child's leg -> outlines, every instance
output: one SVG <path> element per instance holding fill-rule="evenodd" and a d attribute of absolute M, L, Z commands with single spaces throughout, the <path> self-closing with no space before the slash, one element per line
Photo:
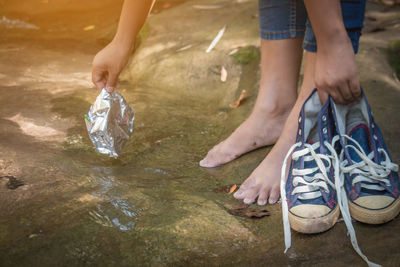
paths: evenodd
<path fill-rule="evenodd" d="M 199 164 L 204 167 L 214 167 L 229 162 L 245 153 L 260 147 L 274 144 L 281 133 L 285 121 L 296 100 L 299 70 L 302 56 L 301 42 L 305 31 L 306 12 L 302 0 L 259 0 L 259 9 L 261 44 L 261 77 L 260 88 L 256 103 L 252 112 L 248 119 L 241 124 L 228 138 L 214 147 Z"/>
<path fill-rule="evenodd" d="M 279 197 L 279 186 L 282 163 L 287 152 L 295 140 L 298 124 L 297 120 L 301 108 L 304 102 L 315 87 L 315 74 L 317 58 L 317 43 L 310 23 L 308 22 L 303 45 L 306 51 L 306 58 L 303 83 L 301 87 L 301 92 L 286 122 L 281 135 L 271 151 L 264 160 L 253 172 L 234 195 L 238 199 L 243 199 L 245 203 L 253 203 L 258 196 L 258 204 L 262 205 L 268 201 L 273 204 Z M 357 52 L 359 39 L 361 33 L 362 21 L 364 16 L 365 0 L 357 0 L 351 1 L 347 0 L 341 2 L 343 15 L 343 20 L 354 51 Z"/>
<path fill-rule="evenodd" d="M 266 157 L 241 186 L 239 190 L 234 195 L 235 198 L 244 200 L 244 202 L 250 204 L 258 197 L 258 205 L 265 205 L 269 199 L 269 203 L 275 203 L 279 198 L 279 190 L 281 170 L 282 164 L 288 150 L 294 144 L 298 125 L 298 116 L 302 105 L 315 87 L 314 82 L 314 69 L 316 56 L 315 53 L 306 52 L 305 59 L 304 77 L 300 93 L 294 106 L 285 124 L 281 135 L 271 151 Z"/>
<path fill-rule="evenodd" d="M 359 38 L 363 24 L 363 20 L 365 7 L 365 0 L 347 0 L 337 1 L 304 0 L 309 16 L 309 21 L 307 21 L 307 29 L 304 42 L 306 51 L 317 52 L 316 68 L 315 79 L 319 94 L 323 93 L 330 94 L 336 103 L 345 104 L 352 104 L 361 97 L 361 93 L 354 53 L 357 52 Z"/>
<path fill-rule="evenodd" d="M 297 88 L 299 71 L 302 55 L 302 38 L 292 38 L 294 39 L 274 40 L 261 40 L 261 77 L 259 93 L 255 105 L 251 114 L 229 137 L 210 150 L 205 158 L 200 162 L 200 166 L 205 167 L 214 167 L 229 162 L 245 153 L 260 147 L 274 144 L 280 135 L 285 121 L 297 98 Z"/>

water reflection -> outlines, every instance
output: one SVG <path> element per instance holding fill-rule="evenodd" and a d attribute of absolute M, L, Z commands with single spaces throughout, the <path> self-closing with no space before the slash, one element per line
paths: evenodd
<path fill-rule="evenodd" d="M 96 223 L 106 227 L 115 227 L 122 231 L 132 230 L 135 226 L 138 219 L 140 210 L 133 204 L 129 203 L 129 199 L 122 197 L 123 193 L 127 190 L 128 185 L 120 182 L 115 177 L 113 167 L 94 167 L 91 176 L 93 182 L 99 185 L 100 189 L 92 193 L 92 195 L 101 200 L 96 206 L 95 210 L 89 211 L 90 218 Z"/>

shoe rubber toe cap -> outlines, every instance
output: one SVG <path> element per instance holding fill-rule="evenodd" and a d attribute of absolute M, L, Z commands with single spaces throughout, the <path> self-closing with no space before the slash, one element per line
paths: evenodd
<path fill-rule="evenodd" d="M 336 222 L 340 213 L 338 205 L 333 210 L 324 205 L 319 205 L 303 204 L 291 208 L 289 214 L 289 218 L 292 229 L 298 232 L 305 233 L 318 233 L 323 232 L 331 228 Z"/>
<path fill-rule="evenodd" d="M 313 219 L 322 217 L 327 215 L 332 210 L 328 207 L 323 205 L 318 205 L 305 204 L 301 205 L 295 206 L 290 209 L 290 211 L 292 214 L 305 219 Z"/>
<path fill-rule="evenodd" d="M 395 200 L 393 197 L 387 196 L 377 195 L 375 196 L 368 196 L 360 197 L 353 201 L 353 202 L 361 207 L 363 207 L 369 209 L 377 210 L 378 209 L 383 209 L 391 205 Z"/>
<path fill-rule="evenodd" d="M 365 223 L 372 224 L 380 224 L 385 223 L 393 219 L 399 214 L 400 210 L 400 198 L 395 199 L 389 196 L 384 196 L 366 196 L 357 198 L 354 202 L 349 201 L 349 205 L 351 216 L 358 221 Z"/>

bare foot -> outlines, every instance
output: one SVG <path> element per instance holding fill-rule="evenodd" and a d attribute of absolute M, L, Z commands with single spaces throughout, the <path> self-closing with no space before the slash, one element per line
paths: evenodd
<path fill-rule="evenodd" d="M 267 156 L 255 170 L 251 174 L 241 186 L 234 196 L 237 199 L 243 200 L 247 204 L 251 204 L 258 198 L 257 203 L 260 205 L 264 205 L 268 202 L 271 204 L 276 202 L 279 198 L 280 194 L 280 182 L 281 170 L 286 153 L 295 142 L 298 125 L 298 116 L 303 104 L 315 86 L 314 85 L 314 78 L 315 54 L 307 52 L 306 55 L 306 60 L 303 83 L 300 93 L 293 108 L 288 117 L 285 124 L 281 135 L 275 145 Z"/>
<path fill-rule="evenodd" d="M 204 159 L 200 161 L 200 167 L 215 167 L 229 162 L 248 152 L 261 147 L 274 144 L 279 137 L 283 128 L 285 122 L 290 111 L 291 106 L 289 109 L 285 109 L 280 112 L 271 112 L 267 113 L 254 111 L 229 137 L 210 150 Z"/>
<path fill-rule="evenodd" d="M 258 196 L 257 205 L 264 205 L 268 202 L 271 204 L 275 203 L 279 198 L 280 194 L 280 180 L 282 163 L 286 154 L 292 143 L 293 142 L 282 142 L 276 145 L 267 156 L 245 181 L 234 195 L 235 199 L 243 200 L 244 203 L 249 204 L 254 203 Z"/>
<path fill-rule="evenodd" d="M 225 140 L 220 143 L 210 150 L 204 159 L 200 161 L 200 166 L 205 167 L 215 167 L 227 163 L 248 152 L 261 147 L 274 144 L 280 135 L 287 117 L 295 102 L 297 97 L 297 89 L 300 66 L 303 53 L 302 48 L 302 38 L 291 38 L 282 40 L 261 40 L 261 75 L 260 86 L 257 98 L 252 114 Z"/>

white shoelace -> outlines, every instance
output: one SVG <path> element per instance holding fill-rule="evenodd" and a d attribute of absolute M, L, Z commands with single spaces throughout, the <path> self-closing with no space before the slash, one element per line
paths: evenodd
<path fill-rule="evenodd" d="M 381 191 L 386 189 L 378 183 L 383 182 L 387 187 L 391 184 L 388 177 L 392 171 L 398 172 L 398 164 L 392 163 L 387 152 L 383 149 L 379 148 L 377 153 L 383 153 L 386 159 L 378 164 L 373 161 L 374 155 L 373 151 L 367 155 L 360 145 L 357 142 L 357 141 L 347 135 L 343 135 L 343 137 L 354 143 L 357 146 L 351 145 L 346 145 L 346 148 L 354 150 L 361 160 L 360 162 L 349 165 L 347 161 L 344 158 L 344 154 L 343 149 L 340 155 L 340 166 L 343 173 L 347 173 L 351 175 L 357 174 L 356 175 L 352 182 L 352 187 L 357 183 L 361 183 L 361 187 L 367 189 Z"/>
<path fill-rule="evenodd" d="M 319 173 L 313 177 L 294 177 L 293 181 L 307 180 L 307 184 L 300 186 L 303 189 L 298 189 L 297 193 L 301 192 L 306 199 L 318 198 L 322 193 L 317 194 L 313 191 L 306 191 L 306 187 L 312 190 L 319 188 L 325 190 L 329 185 L 332 186 L 332 183 L 327 176 L 327 169 L 322 160 L 329 161 L 328 165 L 330 168 L 331 160 L 334 166 L 334 178 L 335 182 L 334 186 L 336 190 L 339 205 L 342 216 L 347 228 L 353 248 L 368 265 L 369 266 L 374 267 L 381 266 L 368 260 L 368 258 L 363 254 L 358 245 L 355 231 L 352 225 L 346 192 L 344 186 L 344 174 L 340 170 L 339 158 L 334 148 L 335 144 L 339 139 L 339 136 L 335 136 L 332 140 L 332 144 L 324 142 L 331 154 L 330 156 L 315 153 L 315 149 L 321 144 L 318 142 L 312 145 L 305 144 L 305 148 L 299 151 L 292 152 L 297 148 L 301 146 L 301 142 L 294 144 L 289 150 L 284 160 L 281 173 L 281 187 L 280 187 L 282 202 L 282 211 L 284 231 L 285 247 L 284 254 L 291 246 L 291 241 L 290 222 L 288 216 L 288 208 L 286 196 L 286 171 L 288 158 L 293 153 L 292 158 L 294 161 L 298 160 L 298 158 L 305 155 L 304 161 L 315 160 L 321 173 Z M 304 173 L 309 174 L 315 172 L 318 168 L 310 168 L 312 169 L 298 170 L 292 170 L 292 175 L 301 175 Z M 346 167 L 348 171 L 352 171 L 355 173 L 359 173 L 356 169 L 358 165 L 350 168 L 350 166 Z M 353 139 L 352 141 L 356 144 L 358 143 Z M 311 154 L 311 156 L 305 156 L 307 154 Z M 323 187 L 322 183 L 326 184 Z"/>
<path fill-rule="evenodd" d="M 327 192 L 329 192 L 328 184 L 333 188 L 335 188 L 335 186 L 329 179 L 327 175 L 327 170 L 331 165 L 331 161 L 335 162 L 334 170 L 339 169 L 336 151 L 333 148 L 335 143 L 339 140 L 339 136 L 335 136 L 332 141 L 332 145 L 325 141 L 325 146 L 330 150 L 331 154 L 330 156 L 315 153 L 315 150 L 320 147 L 320 142 L 317 142 L 312 145 L 308 144 L 304 144 L 305 148 L 293 153 L 295 149 L 301 146 L 301 142 L 294 144 L 289 150 L 284 160 L 281 173 L 281 187 L 280 187 L 282 202 L 282 208 L 285 243 L 285 254 L 291 245 L 290 223 L 288 217 L 288 208 L 286 194 L 286 169 L 289 156 L 292 155 L 292 159 L 296 161 L 302 156 L 304 156 L 304 161 L 315 161 L 318 167 L 299 170 L 294 168 L 291 175 L 295 176 L 293 180 L 293 184 L 296 188 L 292 191 L 296 193 L 302 192 L 299 197 L 303 197 L 303 199 L 312 199 L 321 196 L 320 187 Z M 305 175 L 313 173 L 319 169 L 321 171 L 312 177 Z M 294 181 L 301 181 L 302 185 L 295 184 Z M 326 167 L 323 161 L 328 161 L 328 168 Z"/>

